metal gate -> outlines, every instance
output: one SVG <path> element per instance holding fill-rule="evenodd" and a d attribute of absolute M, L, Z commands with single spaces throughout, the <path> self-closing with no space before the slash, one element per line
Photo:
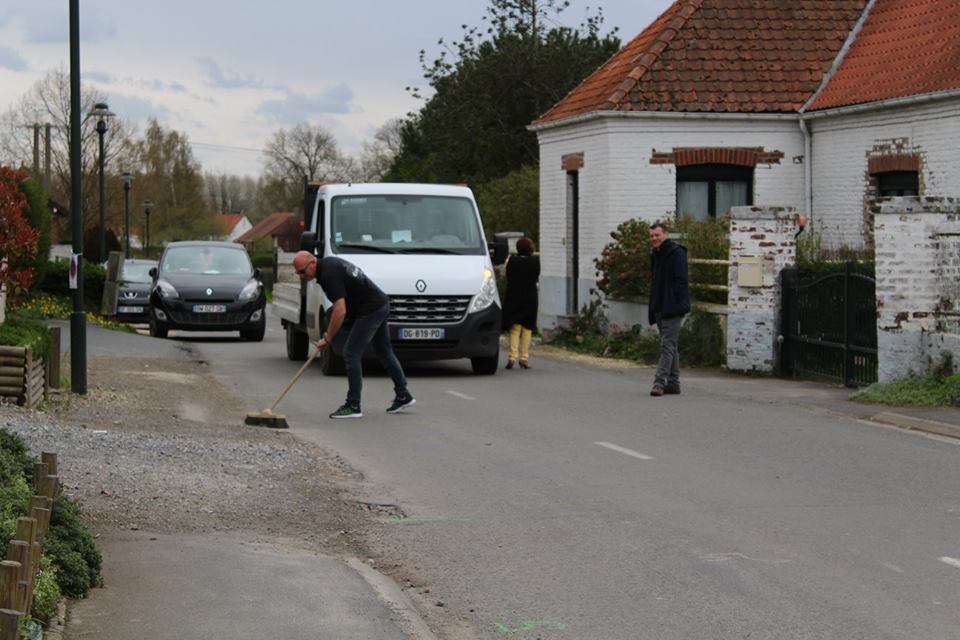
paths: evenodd
<path fill-rule="evenodd" d="M 809 376 L 835 379 L 847 386 L 864 386 L 877 381 L 877 347 L 875 279 L 855 271 L 853 262 L 847 260 L 843 271 L 802 279 L 795 266 L 782 270 L 782 320 L 781 371 L 786 376 Z"/>

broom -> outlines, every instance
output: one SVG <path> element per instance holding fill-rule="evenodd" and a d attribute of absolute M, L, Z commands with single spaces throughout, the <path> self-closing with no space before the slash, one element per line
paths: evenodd
<path fill-rule="evenodd" d="M 256 426 L 263 426 L 271 428 L 288 428 L 288 424 L 285 415 L 281 414 L 274 414 L 273 410 L 316 357 L 322 351 L 318 349 L 311 355 L 282 391 L 278 395 L 269 407 L 264 412 L 248 413 L 245 419 L 245 424 Z"/>

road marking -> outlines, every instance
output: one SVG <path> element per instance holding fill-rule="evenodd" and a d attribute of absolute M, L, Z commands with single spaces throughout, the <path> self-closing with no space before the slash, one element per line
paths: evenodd
<path fill-rule="evenodd" d="M 960 569 L 960 559 L 953 558 L 949 557 L 941 557 L 940 560 L 946 564 L 954 567 Z"/>
<path fill-rule="evenodd" d="M 606 442 L 601 441 L 599 442 L 595 442 L 594 444 L 611 450 L 620 453 L 642 460 L 653 460 L 654 458 L 621 446 Z"/>
<path fill-rule="evenodd" d="M 888 563 L 884 562 L 880 565 L 892 571 L 902 574 L 906 573 L 903 569 L 895 565 Z"/>
<path fill-rule="evenodd" d="M 466 400 L 472 401 L 476 401 L 476 398 L 456 391 L 451 390 L 447 390 L 446 393 L 459 398 Z"/>

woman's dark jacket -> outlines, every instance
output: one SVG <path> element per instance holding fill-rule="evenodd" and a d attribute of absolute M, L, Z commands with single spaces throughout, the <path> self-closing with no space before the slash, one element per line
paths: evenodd
<path fill-rule="evenodd" d="M 691 304 L 688 284 L 687 249 L 668 239 L 661 244 L 660 249 L 651 251 L 651 285 L 648 315 L 648 320 L 651 325 L 656 323 L 656 317 L 658 313 L 664 318 L 683 316 L 690 311 Z"/>
<path fill-rule="evenodd" d="M 540 266 L 539 255 L 514 255 L 509 258 L 506 267 L 507 290 L 502 319 L 502 329 L 508 329 L 515 324 L 520 324 L 524 327 L 532 330 L 536 328 L 538 309 L 538 284 L 540 272 Z"/>

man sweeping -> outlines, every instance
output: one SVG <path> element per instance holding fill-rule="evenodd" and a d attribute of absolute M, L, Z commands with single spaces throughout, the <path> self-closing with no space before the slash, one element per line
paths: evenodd
<path fill-rule="evenodd" d="M 342 352 L 348 380 L 348 391 L 345 403 L 328 416 L 333 419 L 361 418 L 362 356 L 368 345 L 372 345 L 374 352 L 394 382 L 395 398 L 386 413 L 398 413 L 414 404 L 415 400 L 409 391 L 403 370 L 391 346 L 387 322 L 390 307 L 388 296 L 368 278 L 358 267 L 340 258 L 326 257 L 320 260 L 307 251 L 301 251 L 294 255 L 293 266 L 300 280 L 316 279 L 333 306 L 326 332 L 315 344 L 318 351 L 327 348 L 341 329 L 349 331 Z"/>

